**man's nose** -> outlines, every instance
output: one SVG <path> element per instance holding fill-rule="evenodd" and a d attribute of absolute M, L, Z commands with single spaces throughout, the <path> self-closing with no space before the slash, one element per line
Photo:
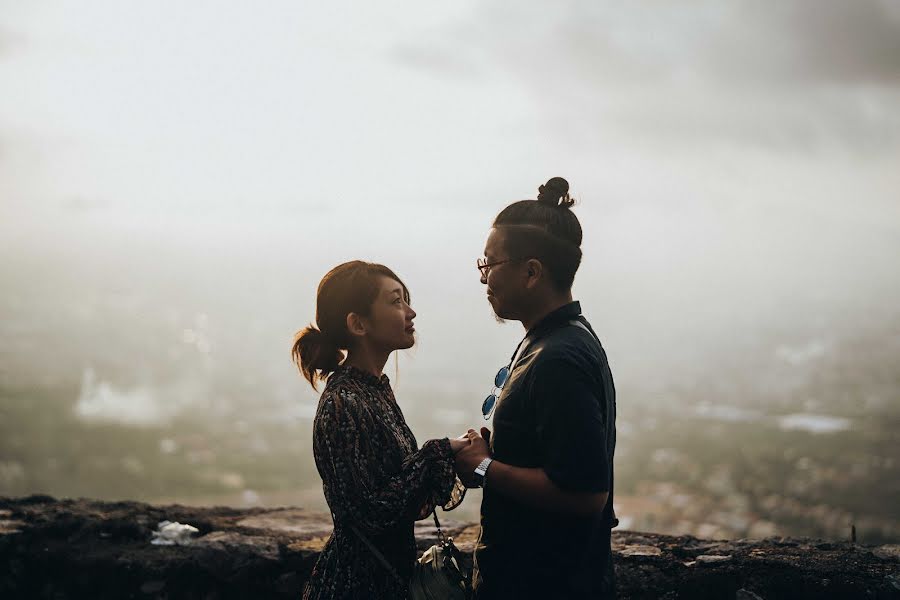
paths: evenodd
<path fill-rule="evenodd" d="M 481 283 L 486 285 L 487 283 L 487 276 L 486 269 L 481 271 L 480 280 Z"/>

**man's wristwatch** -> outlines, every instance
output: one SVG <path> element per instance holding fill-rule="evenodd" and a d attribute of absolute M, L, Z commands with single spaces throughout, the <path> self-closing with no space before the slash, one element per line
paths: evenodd
<path fill-rule="evenodd" d="M 474 477 L 477 487 L 484 487 L 485 480 L 487 471 L 493 459 L 489 457 L 483 459 L 479 465 L 475 468 L 474 473 Z"/>

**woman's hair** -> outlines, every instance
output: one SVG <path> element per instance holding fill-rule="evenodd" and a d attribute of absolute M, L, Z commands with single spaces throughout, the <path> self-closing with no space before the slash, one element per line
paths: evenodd
<path fill-rule="evenodd" d="M 576 203 L 568 194 L 569 186 L 567 181 L 560 177 L 553 177 L 544 185 L 539 186 L 538 200 L 522 200 L 509 205 L 498 214 L 493 223 L 494 228 L 502 229 L 505 234 L 505 248 L 511 258 L 538 258 L 548 270 L 549 277 L 557 289 L 565 291 L 570 289 L 582 257 L 580 246 L 582 241 L 582 230 L 578 219 L 570 209 Z"/>
<path fill-rule="evenodd" d="M 352 313 L 368 316 L 379 291 L 379 276 L 386 276 L 400 283 L 406 303 L 410 301 L 408 289 L 395 273 L 384 265 L 356 260 L 344 263 L 333 268 L 323 277 L 317 289 L 315 325 L 310 324 L 295 335 L 292 348 L 292 358 L 303 375 L 316 390 L 318 381 L 325 381 L 346 357 L 344 351 L 349 349 L 352 341 L 346 322 L 347 314 Z"/>

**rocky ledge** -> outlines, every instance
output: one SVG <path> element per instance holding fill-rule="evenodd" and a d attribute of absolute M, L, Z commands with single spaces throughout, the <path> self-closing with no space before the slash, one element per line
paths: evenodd
<path fill-rule="evenodd" d="M 150 598 L 182 599 L 297 598 L 331 529 L 330 517 L 298 508 L 246 509 L 148 505 L 136 502 L 103 502 L 85 499 L 58 500 L 44 495 L 21 498 L 0 498 L 0 598 L 93 599 Z M 616 530 L 613 537 L 620 599 L 707 599 L 900 599 L 900 545 L 870 547 L 844 542 L 773 538 L 762 540 L 715 541 Z M 445 526 L 462 550 L 470 552 L 478 526 L 446 520 Z M 437 533 L 428 520 L 417 525 L 417 539 L 422 549 L 434 543 Z M 160 523 L 166 521 L 193 526 L 197 531 L 175 526 L 160 534 Z"/>

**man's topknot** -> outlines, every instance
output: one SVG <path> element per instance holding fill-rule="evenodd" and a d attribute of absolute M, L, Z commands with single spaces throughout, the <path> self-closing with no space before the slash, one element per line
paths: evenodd
<path fill-rule="evenodd" d="M 539 192 L 537 200 L 543 204 L 557 208 L 569 209 L 576 202 L 568 195 L 569 187 L 568 181 L 561 177 L 554 177 L 548 180 L 546 184 L 539 186 Z"/>

